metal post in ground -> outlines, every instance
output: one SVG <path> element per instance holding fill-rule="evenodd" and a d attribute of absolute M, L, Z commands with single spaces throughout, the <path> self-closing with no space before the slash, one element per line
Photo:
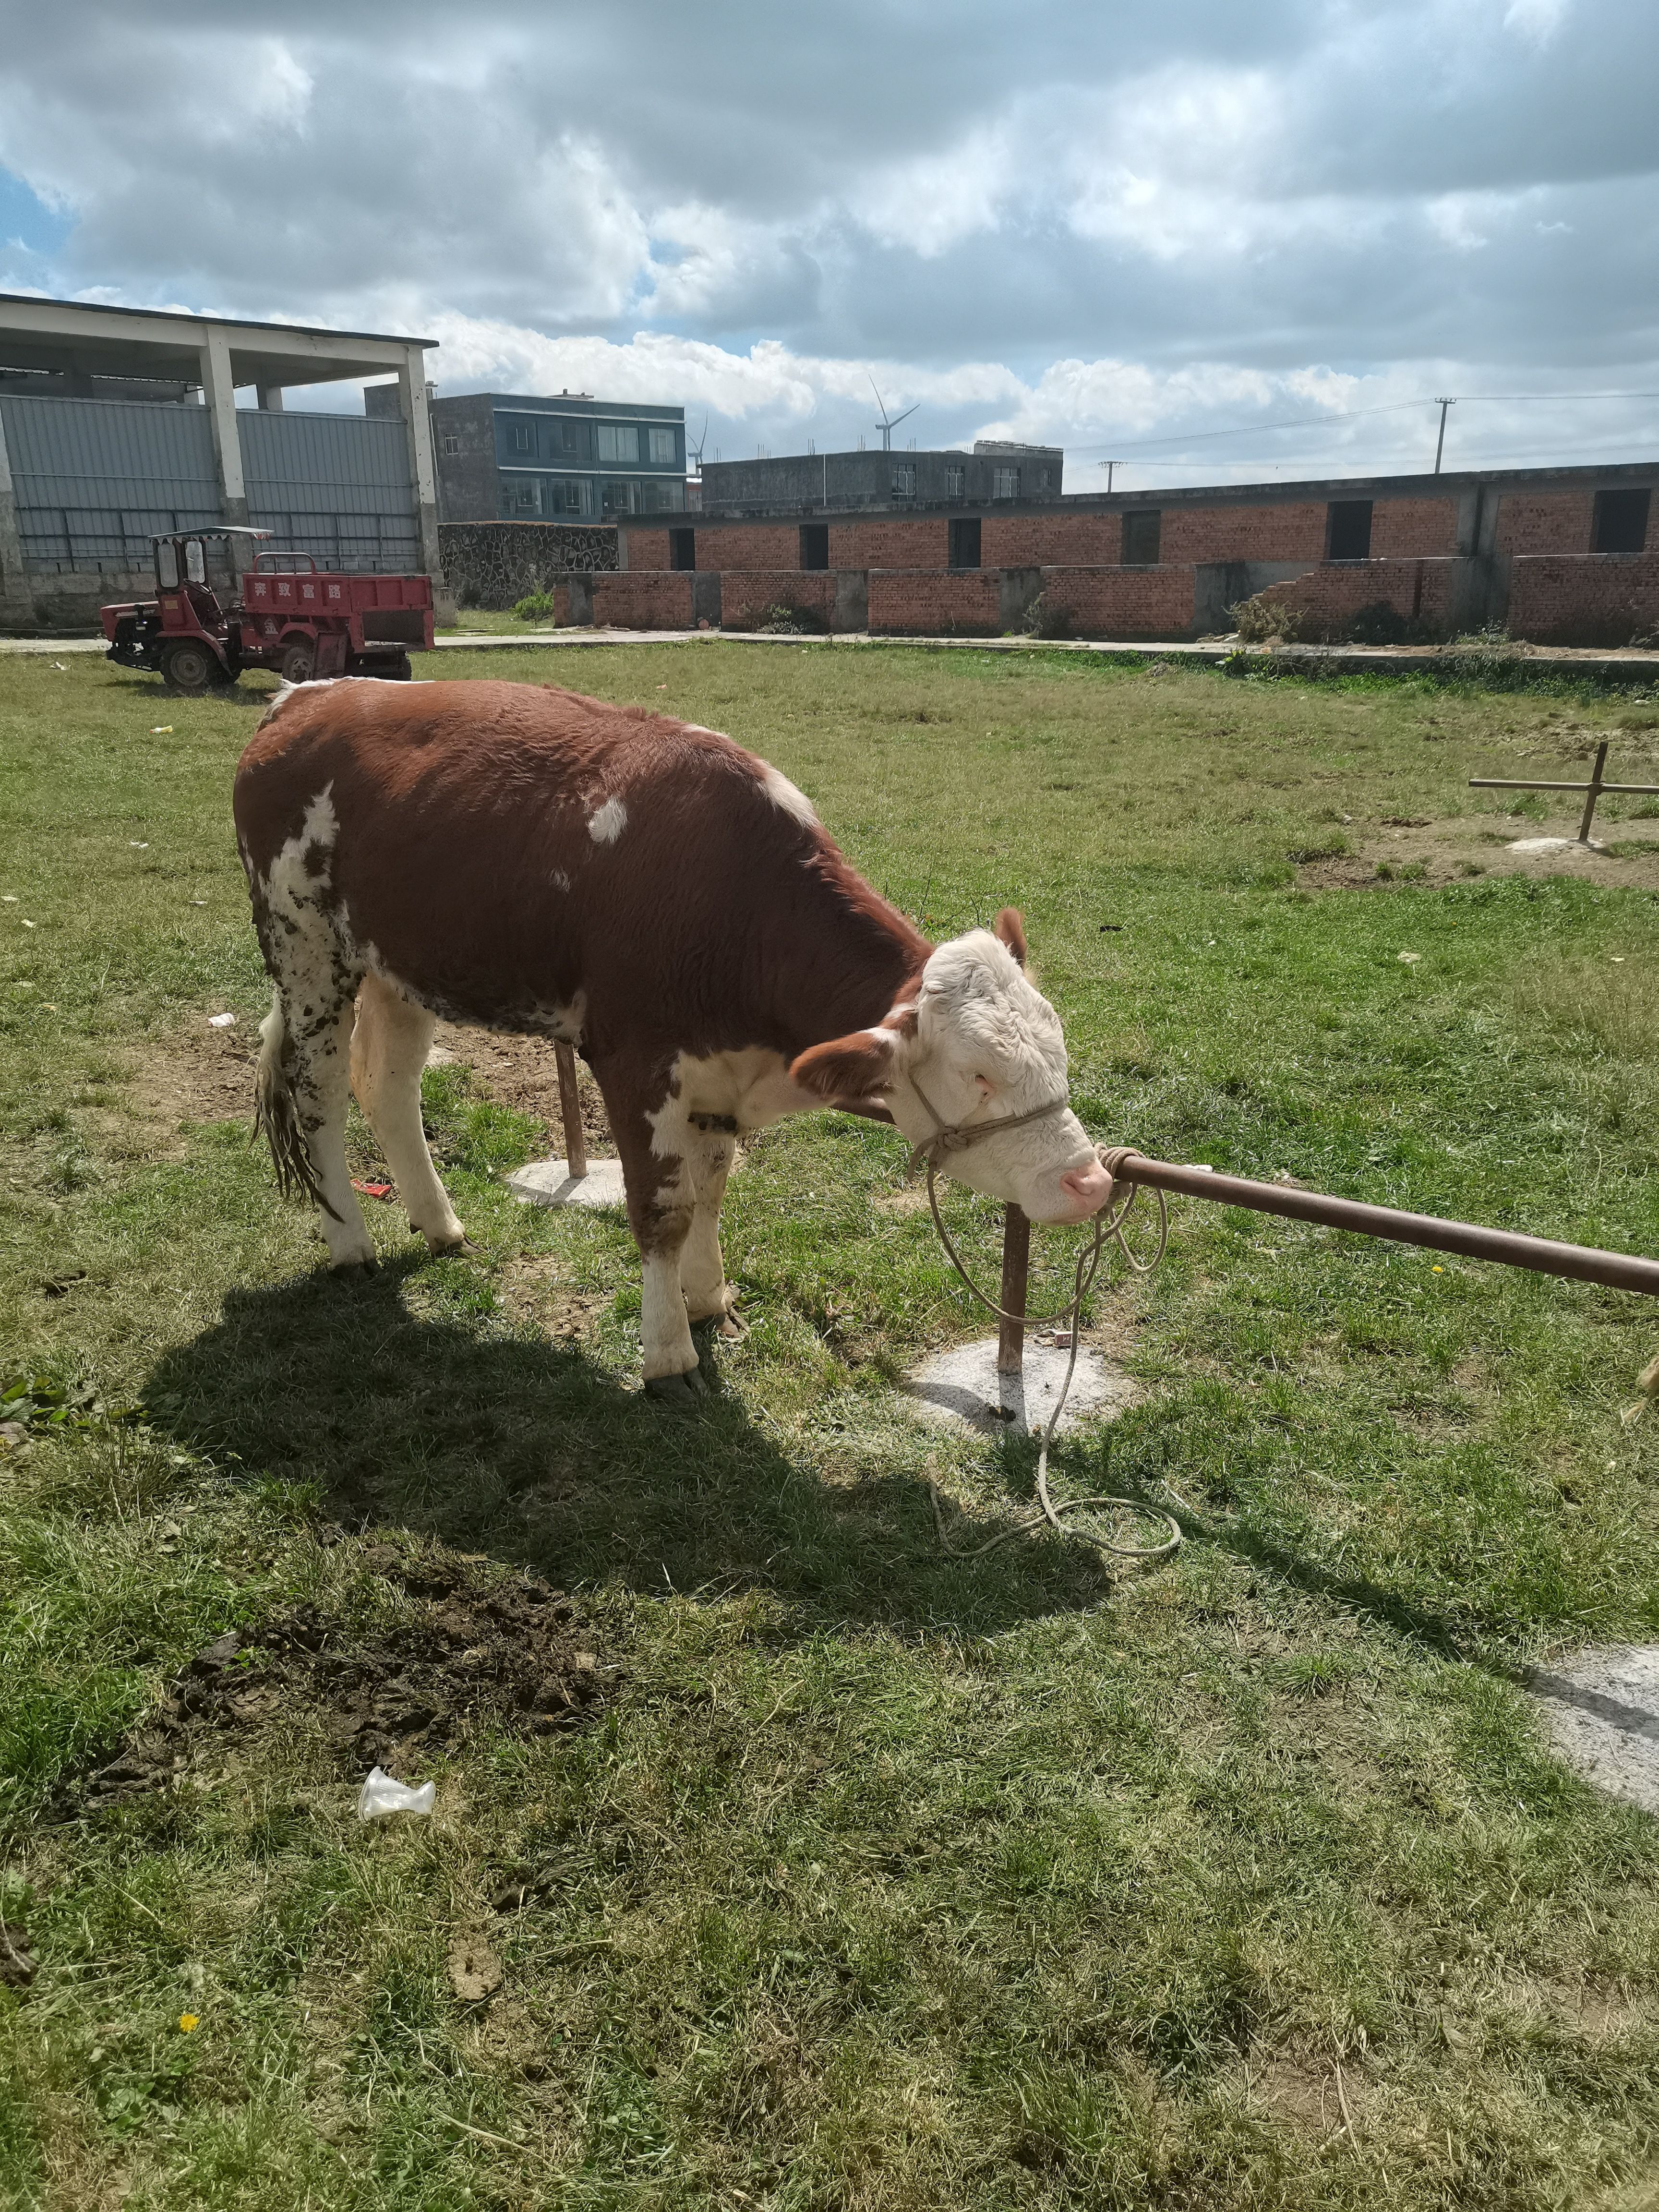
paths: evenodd
<path fill-rule="evenodd" d="M 566 1149 L 566 1170 L 570 1178 L 583 1178 L 587 1172 L 585 1138 L 581 1120 L 574 1054 L 570 1042 L 556 1040 L 555 1052 L 560 1103 Z"/>
<path fill-rule="evenodd" d="M 1589 843 L 1591 825 L 1597 802 L 1603 786 L 1603 772 L 1610 741 L 1604 740 L 1599 744 L 1587 790 L 1584 805 L 1577 834 L 1577 842 Z"/>
<path fill-rule="evenodd" d="M 1024 1317 L 1027 1309 L 1030 1224 L 1022 1208 L 1012 1201 L 1006 1206 L 1000 1304 L 1005 1316 L 1016 1316 L 1018 1319 L 1003 1318 L 1000 1322 L 997 1358 L 998 1376 L 1019 1377 L 1024 1370 Z"/>

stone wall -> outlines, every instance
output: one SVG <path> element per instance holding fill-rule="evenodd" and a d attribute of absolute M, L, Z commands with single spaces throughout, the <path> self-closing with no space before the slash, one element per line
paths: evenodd
<path fill-rule="evenodd" d="M 443 574 L 451 596 L 460 605 L 505 611 L 532 592 L 551 589 L 556 577 L 574 572 L 611 571 L 617 566 L 616 526 L 506 521 L 440 524 L 438 532 Z"/>

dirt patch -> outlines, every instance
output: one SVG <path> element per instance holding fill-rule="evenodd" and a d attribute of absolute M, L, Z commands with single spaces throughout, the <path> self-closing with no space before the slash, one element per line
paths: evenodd
<path fill-rule="evenodd" d="M 300 1605 L 210 1643 L 175 1679 L 155 1711 L 137 1725 L 83 1785 L 83 1802 L 94 1808 L 163 1787 L 207 1754 L 253 1743 L 270 1732 L 318 1736 L 331 1747 L 337 1772 L 355 1780 L 379 1764 L 401 1774 L 482 1723 L 519 1734 L 545 1734 L 573 1725 L 599 1710 L 616 1672 L 600 1665 L 571 1601 L 528 1571 L 495 1579 L 460 1559 L 406 1555 L 390 1544 L 365 1552 L 362 1565 L 414 1601 L 409 1613 L 380 1626 L 355 1627 L 316 1605 Z"/>
<path fill-rule="evenodd" d="M 470 1069 L 477 1086 L 495 1103 L 536 1118 L 550 1154 L 563 1154 L 554 1047 L 542 1039 L 440 1022 L 429 1060 L 429 1065 L 463 1064 Z M 601 1093 L 589 1070 L 577 1060 L 578 1096 L 589 1151 L 597 1157 L 615 1154 Z"/>
<path fill-rule="evenodd" d="M 550 1338 L 585 1338 L 597 1316 L 609 1309 L 614 1296 L 611 1291 L 582 1290 L 562 1279 L 567 1263 L 556 1255 L 540 1255 L 508 1259 L 498 1270 L 497 1285 L 501 1301 L 507 1311 Z"/>
<path fill-rule="evenodd" d="M 871 1200 L 874 1211 L 891 1216 L 908 1216 L 929 1212 L 929 1202 L 925 1184 L 902 1186 L 895 1189 L 878 1194 Z"/>
<path fill-rule="evenodd" d="M 1358 2123 L 1364 2104 L 1364 2080 L 1356 2072 L 1344 2067 L 1340 2077 L 1334 2067 L 1304 2064 L 1280 2053 L 1249 2077 L 1252 2097 L 1274 2119 L 1322 2140 Z"/>
<path fill-rule="evenodd" d="M 210 1029 L 203 1017 L 199 1026 L 146 1044 L 131 1066 L 128 1088 L 132 1106 L 143 1119 L 160 1125 L 168 1141 L 151 1146 L 151 1152 L 184 1152 L 184 1131 L 188 1126 L 234 1120 L 252 1124 L 254 1099 L 254 1061 L 258 1044 L 257 1030 L 240 1024 L 223 1030 Z"/>
<path fill-rule="evenodd" d="M 1437 887 L 1481 875 L 1573 876 L 1593 883 L 1659 889 L 1659 821 L 1613 822 L 1598 817 L 1595 834 L 1603 843 L 1620 848 L 1618 854 L 1575 848 L 1518 853 L 1512 843 L 1546 837 L 1575 837 L 1578 817 L 1572 817 L 1540 821 L 1498 815 L 1453 817 L 1437 820 L 1395 817 L 1355 827 L 1351 838 L 1358 851 L 1311 860 L 1298 866 L 1297 881 L 1309 888 L 1395 890 L 1415 883 Z"/>

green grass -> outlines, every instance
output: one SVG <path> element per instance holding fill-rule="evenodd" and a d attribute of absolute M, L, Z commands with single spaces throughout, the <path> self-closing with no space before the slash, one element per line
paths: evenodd
<path fill-rule="evenodd" d="M 725 1249 L 755 1324 L 704 1415 L 665 1424 L 637 1396 L 637 1270 L 619 1224 L 519 1209 L 501 1186 L 533 1133 L 454 1067 L 428 1073 L 428 1121 L 477 1255 L 429 1260 L 391 1206 L 372 1208 L 384 1266 L 370 1284 L 333 1282 L 306 1213 L 279 1203 L 242 1124 L 201 1117 L 173 1080 L 222 1008 L 246 1031 L 267 1000 L 228 822 L 229 776 L 258 699 L 185 701 L 99 662 L 0 664 L 0 1369 L 76 1386 L 79 1413 L 0 1461 L 0 1916 L 27 1929 L 41 1967 L 31 1989 L 0 1993 L 0 2202 L 186 2209 L 774 2207 L 1560 2208 L 1636 2202 L 1659 2128 L 1659 1831 L 1549 1758 L 1517 1683 L 1540 1654 L 1659 1633 L 1659 1493 L 1650 1425 L 1620 1420 L 1656 1324 L 1638 1299 L 1182 1203 L 1162 1272 L 1101 1298 L 1096 1321 L 1142 1387 L 1137 1407 L 1058 1453 L 1058 1486 L 1178 1494 L 1189 1541 L 1170 1567 L 1110 1578 L 1073 1547 L 1022 1541 L 970 1565 L 937 1554 L 927 1478 L 990 1528 L 1030 1495 L 1030 1449 L 945 1442 L 907 1419 L 892 1379 L 924 1347 L 979 1333 L 920 1215 L 892 1209 L 902 1153 L 886 1132 L 821 1117 L 766 1134 L 732 1186 Z M 1077 1105 L 1101 1138 L 1375 1200 L 1638 1250 L 1659 1244 L 1651 1169 L 1659 1061 L 1653 896 L 1558 879 L 1310 892 L 1289 854 L 1338 851 L 1383 815 L 1503 818 L 1467 776 L 1542 772 L 1605 733 L 1637 755 L 1655 718 L 1588 691 L 1246 679 L 1083 657 L 710 646 L 445 657 L 442 676 L 567 681 L 729 729 L 800 782 L 872 879 L 940 935 L 1022 904 L 1041 980 L 1066 1021 Z M 339 1765 L 301 1714 L 208 1745 L 166 1791 L 88 1812 L 77 1784 L 207 1640 L 306 1600 L 344 1623 L 394 1602 L 365 1552 L 386 1540 L 535 1567 L 578 1597 L 619 1687 L 592 1728 L 528 1740 L 483 1729 L 439 1763 L 434 1819 L 360 1828 Z M 454 1996 L 447 1954 L 482 1934 L 505 1969 L 487 2004 Z M 988 1277 L 996 1211 L 956 1197 L 951 1212 Z M 536 1875 L 523 1909 L 490 1906 L 512 1868 Z M 1046 1284 L 1059 1291 L 1068 1239 L 1042 1237 Z"/>

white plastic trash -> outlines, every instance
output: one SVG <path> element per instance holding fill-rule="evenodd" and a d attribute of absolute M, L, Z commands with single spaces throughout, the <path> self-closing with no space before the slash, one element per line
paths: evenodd
<path fill-rule="evenodd" d="M 233 1012 L 223 1012 L 209 1018 L 208 1025 L 216 1028 L 227 1028 L 234 1024 L 236 1018 Z"/>
<path fill-rule="evenodd" d="M 378 1765 L 371 1771 L 360 1790 L 356 1808 L 359 1819 L 368 1820 L 398 1813 L 427 1815 L 433 1811 L 435 1796 L 435 1782 L 429 1781 L 418 1787 L 410 1787 L 392 1778 Z"/>

